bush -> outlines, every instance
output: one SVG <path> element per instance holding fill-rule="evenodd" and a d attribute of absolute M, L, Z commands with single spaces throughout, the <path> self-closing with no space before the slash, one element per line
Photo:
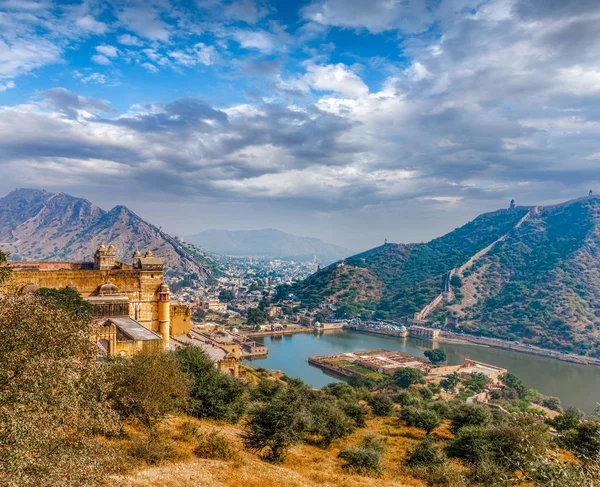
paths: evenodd
<path fill-rule="evenodd" d="M 434 349 L 432 350 L 426 350 L 424 353 L 425 357 L 429 359 L 430 360 L 432 364 L 440 364 L 446 361 L 447 360 L 447 356 L 446 352 L 442 349 Z"/>
<path fill-rule="evenodd" d="M 461 428 L 453 439 L 449 441 L 446 447 L 446 451 L 449 456 L 462 459 L 474 463 L 478 463 L 489 456 L 492 448 L 492 444 L 489 437 L 489 430 L 483 426 L 465 426 Z"/>
<path fill-rule="evenodd" d="M 451 419 L 454 413 L 454 409 L 452 405 L 448 402 L 443 400 L 439 400 L 434 402 L 429 406 L 431 410 L 435 411 L 442 419 Z"/>
<path fill-rule="evenodd" d="M 321 445 L 326 447 L 330 445 L 333 440 L 347 437 L 355 430 L 355 422 L 345 414 L 337 400 L 327 400 L 323 398 L 319 398 L 313 402 L 310 408 L 310 413 L 312 417 L 312 423 L 309 431 L 310 433 L 321 437 Z"/>
<path fill-rule="evenodd" d="M 265 459 L 274 462 L 280 462 L 284 460 L 290 447 L 304 439 L 308 432 L 311 425 L 311 418 L 307 410 L 307 392 L 305 387 L 288 385 L 264 404 L 258 404 L 250 409 L 248 418 L 243 435 L 243 439 L 246 447 L 260 452 Z"/>
<path fill-rule="evenodd" d="M 460 384 L 462 379 L 458 373 L 454 372 L 455 373 L 450 374 L 444 379 L 440 381 L 441 388 L 448 392 L 452 391 Z"/>
<path fill-rule="evenodd" d="M 185 410 L 189 415 L 200 418 L 210 418 L 234 423 L 238 422 L 247 409 L 247 388 L 241 381 L 230 375 L 223 373 L 216 369 L 213 362 L 203 349 L 193 346 L 187 346 L 179 349 L 173 354 L 182 369 L 190 379 L 189 401 Z"/>
<path fill-rule="evenodd" d="M 234 453 L 231 443 L 228 439 L 217 432 L 214 431 L 208 434 L 201 434 L 198 439 L 196 448 L 194 450 L 194 454 L 201 458 L 214 459 L 221 459 L 226 460 L 232 458 Z"/>
<path fill-rule="evenodd" d="M 461 428 L 465 426 L 483 426 L 487 425 L 491 422 L 492 416 L 488 408 L 477 404 L 461 404 L 455 411 L 452 417 L 452 421 L 451 430 L 455 433 Z"/>
<path fill-rule="evenodd" d="M 579 419 L 571 413 L 565 413 L 560 415 L 559 415 L 552 419 L 547 420 L 548 424 L 554 427 L 557 431 L 562 432 L 572 429 L 575 429 L 579 423 Z"/>
<path fill-rule="evenodd" d="M 368 412 L 365 407 L 360 404 L 356 402 L 340 401 L 340 407 L 348 417 L 354 421 L 355 426 L 360 428 L 365 426 L 366 422 L 365 421 Z"/>
<path fill-rule="evenodd" d="M 435 443 L 431 437 L 427 436 L 420 442 L 410 448 L 404 463 L 410 467 L 423 467 L 429 469 L 439 468 L 445 464 L 445 459 L 442 452 L 435 444 Z"/>
<path fill-rule="evenodd" d="M 441 420 L 437 413 L 430 409 L 423 409 L 412 406 L 406 406 L 402 411 L 400 416 L 408 425 L 420 428 L 425 430 L 427 434 L 428 434 L 440 424 Z"/>
<path fill-rule="evenodd" d="M 380 475 L 382 472 L 381 462 L 386 449 L 385 442 L 379 437 L 372 435 L 365 435 L 357 446 L 340 451 L 338 456 L 345 461 L 343 468 L 364 475 Z"/>
<path fill-rule="evenodd" d="M 371 407 L 373 413 L 377 416 L 389 416 L 393 413 L 394 407 L 394 403 L 388 396 L 381 394 L 374 394 L 369 398 L 368 402 Z"/>
<path fill-rule="evenodd" d="M 424 383 L 425 372 L 414 368 L 406 367 L 397 370 L 393 375 L 393 379 L 397 386 L 401 388 L 405 389 L 414 384 Z"/>
<path fill-rule="evenodd" d="M 112 363 L 112 373 L 114 386 L 110 396 L 115 408 L 123 418 L 133 417 L 141 421 L 144 426 L 152 427 L 167 414 L 181 410 L 184 406 L 188 398 L 188 380 L 181 370 L 178 362 L 172 355 L 159 352 L 139 352 L 129 359 L 125 360 L 118 360 Z"/>
<path fill-rule="evenodd" d="M 406 390 L 399 391 L 394 397 L 393 401 L 403 406 L 421 406 L 423 402 L 421 398 L 417 396 L 410 391 Z"/>
<path fill-rule="evenodd" d="M 147 434 L 134 438 L 127 452 L 130 460 L 133 464 L 141 462 L 151 465 L 159 464 L 170 461 L 181 459 L 181 455 L 177 450 L 173 441 L 167 438 L 161 433 L 154 429 L 148 430 Z"/>
<path fill-rule="evenodd" d="M 429 388 L 425 387 L 422 387 L 418 389 L 419 394 L 421 395 L 424 400 L 431 400 L 433 397 L 433 393 Z"/>

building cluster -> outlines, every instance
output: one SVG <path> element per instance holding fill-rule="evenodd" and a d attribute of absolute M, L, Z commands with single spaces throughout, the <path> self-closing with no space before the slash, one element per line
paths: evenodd
<path fill-rule="evenodd" d="M 93 326 L 99 349 L 104 355 L 128 357 L 140 351 L 163 350 L 181 346 L 190 333 L 192 310 L 190 306 L 171 299 L 170 290 L 164 279 L 164 268 L 162 260 L 154 256 L 149 249 L 143 255 L 137 250 L 133 253 L 130 263 L 117 262 L 115 245 L 100 245 L 91 262 L 72 262 L 22 261 L 9 263 L 15 285 L 24 293 L 35 293 L 39 288 L 72 289 L 92 305 L 95 316 Z M 216 363 L 219 367 L 229 359 L 236 359 L 227 355 Z"/>

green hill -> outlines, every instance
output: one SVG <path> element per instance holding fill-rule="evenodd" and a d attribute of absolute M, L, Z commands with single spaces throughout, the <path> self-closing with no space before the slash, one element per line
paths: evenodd
<path fill-rule="evenodd" d="M 544 208 L 517 207 L 485 214 L 448 234 L 423 244 L 388 244 L 354 256 L 325 268 L 294 287 L 293 291 L 309 306 L 315 306 L 325 300 L 333 302 L 348 316 L 358 315 L 400 319 L 412 317 L 444 290 L 444 279 L 455 268 L 458 276 L 453 279 L 454 299 L 449 302 L 443 302 L 425 318 L 431 322 L 443 322 L 446 316 L 459 317 L 459 328 L 469 332 L 504 338 L 518 339 L 538 345 L 600 356 L 600 198 L 590 197 Z M 472 257 L 493 243 L 491 249 L 460 270 Z"/>

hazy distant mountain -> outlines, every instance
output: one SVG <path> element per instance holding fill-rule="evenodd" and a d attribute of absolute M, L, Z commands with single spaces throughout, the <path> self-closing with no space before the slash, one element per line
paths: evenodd
<path fill-rule="evenodd" d="M 453 302 L 443 302 L 425 318 L 432 322 L 444 322 L 445 317 L 458 317 L 461 329 L 480 334 L 523 341 L 552 348 L 567 349 L 600 357 L 600 197 L 589 197 L 546 207 L 520 207 L 483 214 L 471 222 L 441 237 L 423 244 L 388 244 L 348 258 L 324 269 L 294 286 L 293 290 L 307 304 L 315 305 L 326 299 L 336 303 L 350 314 L 374 315 L 380 317 L 407 318 L 420 311 L 445 289 L 450 271 L 456 271 Z"/>
<path fill-rule="evenodd" d="M 117 250 L 117 260 L 129 263 L 133 252 L 136 248 L 142 251 L 149 249 L 164 261 L 166 268 L 177 272 L 196 273 L 202 277 L 208 277 L 214 264 L 201 250 L 181 243 L 153 225 L 147 222 L 126 207 L 119 205 L 107 212 L 85 199 L 65 194 L 32 189 L 16 189 L 0 200 L 0 250 L 10 252 L 12 260 L 55 260 L 90 261 L 95 251 L 101 243 L 114 244 Z"/>
<path fill-rule="evenodd" d="M 301 237 L 290 234 L 274 229 L 265 229 L 261 230 L 238 231 L 220 230 L 207 230 L 197 234 L 185 237 L 185 240 L 198 245 L 211 252 L 223 255 L 242 257 L 266 257 L 292 259 L 312 259 L 316 256 L 319 261 L 326 262 L 331 262 L 352 254 L 354 252 L 343 247 L 327 243 L 317 238 Z"/>

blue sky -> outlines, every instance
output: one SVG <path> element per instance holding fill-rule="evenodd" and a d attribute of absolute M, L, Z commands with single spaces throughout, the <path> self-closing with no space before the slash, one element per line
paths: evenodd
<path fill-rule="evenodd" d="M 356 249 L 364 249 L 384 241 L 419 241 L 443 234 L 484 211 L 506 206 L 512 197 L 522 204 L 544 204 L 579 196 L 600 185 L 600 62 L 599 1 L 523 0 L 280 0 L 100 1 L 0 0 L 0 163 L 3 169 L 0 192 L 5 193 L 16 187 L 36 187 L 84 196 L 106 208 L 124 203 L 149 220 L 176 234 L 189 234 L 212 227 L 242 229 L 273 227 L 298 234 L 315 236 Z"/>

